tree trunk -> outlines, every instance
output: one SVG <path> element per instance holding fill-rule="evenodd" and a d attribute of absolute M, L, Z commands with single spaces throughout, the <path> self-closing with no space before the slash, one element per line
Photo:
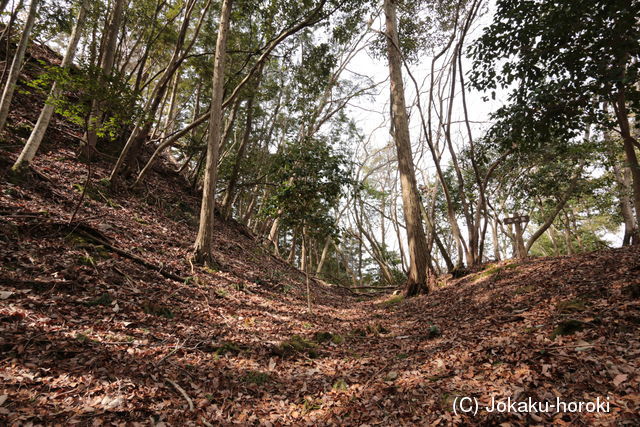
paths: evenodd
<path fill-rule="evenodd" d="M 629 245 L 633 243 L 633 239 L 638 237 L 638 227 L 633 212 L 632 202 L 628 192 L 630 185 L 630 175 L 627 168 L 622 169 L 616 164 L 616 160 L 613 159 L 614 163 L 613 168 L 614 173 L 619 189 L 619 198 L 621 213 L 623 218 L 625 229 L 624 228 L 623 246 Z"/>
<path fill-rule="evenodd" d="M 560 251 L 559 246 L 557 241 L 557 237 L 555 229 L 556 228 L 552 225 L 547 231 L 548 235 L 553 247 L 554 252 L 553 252 L 555 256 L 559 256 L 560 255 Z"/>
<path fill-rule="evenodd" d="M 0 133 L 4 130 L 9 113 L 11 103 L 18 79 L 27 47 L 29 43 L 30 37 L 35 21 L 37 11 L 40 0 L 32 0 L 30 6 L 28 16 L 18 46 L 16 53 L 13 59 L 8 78 L 6 82 L 0 103 Z"/>
<path fill-rule="evenodd" d="M 541 225 L 539 229 L 529 238 L 524 249 L 525 251 L 522 257 L 526 257 L 531 248 L 537 239 L 550 227 L 557 216 L 564 207 L 576 188 L 584 165 L 581 164 L 578 170 L 570 183 L 568 190 L 560 198 L 552 213 L 546 218 L 545 223 Z"/>
<path fill-rule="evenodd" d="M 164 121 L 162 133 L 163 139 L 172 133 L 175 127 L 176 111 L 176 107 L 177 95 L 179 91 L 180 79 L 180 71 L 177 71 L 175 75 L 174 80 L 173 86 L 171 92 L 168 111 Z"/>
<path fill-rule="evenodd" d="M 232 205 L 232 201 L 235 194 L 236 186 L 238 181 L 240 168 L 245 152 L 250 141 L 253 123 L 254 103 L 255 95 L 258 90 L 262 71 L 262 66 L 261 66 L 256 76 L 256 80 L 246 105 L 246 121 L 243 135 L 231 173 L 223 201 L 222 214 L 224 218 L 228 220 L 231 216 Z"/>
<path fill-rule="evenodd" d="M 215 218 L 215 198 L 220 138 L 222 123 L 222 103 L 223 99 L 227 36 L 229 31 L 232 0 L 223 0 L 221 7 L 221 12 L 213 71 L 212 96 L 210 115 L 210 122 L 207 149 L 203 196 L 201 208 L 198 234 L 195 243 L 194 257 L 197 262 L 213 266 L 214 262 L 212 251 L 214 222 Z"/>
<path fill-rule="evenodd" d="M 200 18 L 193 32 L 192 39 L 189 45 L 185 47 L 185 43 L 195 5 L 197 0 L 189 0 L 184 7 L 185 11 L 184 17 L 174 46 L 172 55 L 161 77 L 149 96 L 144 106 L 144 110 L 147 116 L 154 118 L 165 96 L 168 86 L 193 45 L 201 28 L 205 14 L 212 0 L 209 0 L 205 5 Z M 134 164 L 137 160 L 153 125 L 153 120 L 144 120 L 134 128 L 123 148 L 110 175 L 110 181 L 115 182 L 121 176 L 128 176 L 132 171 Z M 206 116 L 201 120 L 206 121 Z"/>
<path fill-rule="evenodd" d="M 311 314 L 312 312 L 312 305 L 310 288 L 309 265 L 308 255 L 309 249 L 309 245 L 306 228 L 304 226 L 302 234 L 302 251 L 301 256 L 302 260 L 302 264 L 306 282 L 307 304 L 308 313 Z"/>
<path fill-rule="evenodd" d="M 624 148 L 627 160 L 628 166 L 631 172 L 632 179 L 633 199 L 635 211 L 635 220 L 636 224 L 640 224 L 640 167 L 633 142 L 633 139 L 630 135 L 628 127 L 623 133 L 623 138 Z M 638 235 L 638 228 L 636 228 L 631 239 L 632 244 L 640 244 L 640 238 Z"/>
<path fill-rule="evenodd" d="M 273 244 L 274 248 L 274 254 L 278 256 L 280 256 L 278 237 L 278 235 L 280 220 L 279 216 L 281 213 L 280 211 L 279 214 L 275 219 L 272 224 L 270 230 L 268 238 L 271 243 Z"/>
<path fill-rule="evenodd" d="M 8 23 L 4 27 L 1 33 L 0 37 L 0 41 L 5 41 L 5 64 L 8 63 L 11 55 L 10 51 L 11 45 L 11 36 L 13 29 L 14 24 L 16 20 L 18 14 L 23 6 L 24 0 L 19 0 L 18 4 L 14 6 L 12 2 L 12 9 Z M 0 81 L 1 82 L 5 81 L 6 71 L 7 73 L 8 69 L 6 65 L 1 76 Z"/>
<path fill-rule="evenodd" d="M 111 74 L 115 60 L 116 48 L 118 38 L 125 4 L 125 0 L 116 0 L 114 4 L 111 16 L 105 30 L 105 37 L 101 46 L 100 53 L 100 69 L 103 74 L 100 78 Z M 97 144 L 97 130 L 101 125 L 101 106 L 94 100 L 92 104 L 86 136 L 85 144 L 82 146 L 80 154 L 82 158 L 90 160 Z"/>
<path fill-rule="evenodd" d="M 320 259 L 317 265 L 316 272 L 315 271 L 316 276 L 319 276 L 322 271 L 322 269 L 326 260 L 331 242 L 331 237 L 327 237 L 324 244 L 323 249 L 321 253 Z"/>
<path fill-rule="evenodd" d="M 47 100 L 43 108 L 36 124 L 27 142 L 20 155 L 13 166 L 12 170 L 17 171 L 23 167 L 27 166 L 33 159 L 41 143 L 49 124 L 55 109 L 52 101 L 61 93 L 57 87 L 57 82 L 54 82 Z M 80 38 L 86 15 L 88 0 L 83 0 L 80 6 L 75 24 L 64 56 L 60 66 L 63 69 L 69 67 L 72 63 Z"/>
<path fill-rule="evenodd" d="M 448 271 L 452 271 L 455 268 L 447 251 L 438 235 L 435 225 L 430 217 L 425 207 L 421 204 L 420 206 L 422 215 L 427 225 L 431 238 L 438 248 L 444 261 L 447 267 Z M 435 198 L 435 191 L 434 193 L 434 200 Z"/>
<path fill-rule="evenodd" d="M 291 246 L 287 260 L 289 264 L 294 265 L 295 261 L 296 250 L 297 242 L 297 234 L 294 230 L 292 237 L 291 244 Z"/>
<path fill-rule="evenodd" d="M 426 277 L 428 262 L 427 244 L 420 213 L 420 202 L 415 174 L 404 94 L 402 75 L 402 62 L 398 36 L 396 28 L 396 5 L 395 0 L 384 0 L 388 60 L 389 64 L 391 95 L 391 106 L 394 138 L 397 152 L 403 202 L 403 208 L 407 230 L 410 264 L 407 284 L 405 290 L 405 296 L 411 296 L 428 292 Z"/>
<path fill-rule="evenodd" d="M 493 249 L 494 257 L 495 261 L 499 261 L 501 260 L 500 251 L 500 246 L 498 232 L 498 228 L 497 219 L 494 219 L 494 221 L 492 221 L 492 233 Z"/>

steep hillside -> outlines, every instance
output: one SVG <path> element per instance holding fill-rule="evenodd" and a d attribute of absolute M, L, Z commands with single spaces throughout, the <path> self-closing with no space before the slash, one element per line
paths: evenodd
<path fill-rule="evenodd" d="M 114 193 L 104 184 L 111 162 L 105 158 L 92 165 L 89 184 L 87 165 L 75 160 L 79 131 L 58 118 L 34 164 L 34 176 L 27 182 L 9 182 L 6 174 L 38 112 L 37 97 L 20 93 L 11 117 L 11 125 L 0 145 L 0 424 L 98 425 L 102 422 L 179 425 L 428 425 L 475 424 L 638 425 L 640 421 L 640 250 L 629 247 L 570 257 L 536 259 L 490 265 L 463 278 L 442 283 L 432 294 L 408 300 L 389 296 L 361 302 L 339 288 L 313 283 L 314 314 L 307 314 L 301 273 L 269 254 L 243 226 L 233 222 L 217 222 L 215 255 L 222 267 L 219 272 L 190 265 L 188 259 L 195 234 L 199 199 L 166 164 L 153 172 L 143 191 Z M 491 413 L 481 408 L 476 415 L 455 414 L 454 405 L 462 397 L 476 398 L 483 407 L 495 400 L 593 402 L 599 398 L 609 403 L 608 413 Z"/>

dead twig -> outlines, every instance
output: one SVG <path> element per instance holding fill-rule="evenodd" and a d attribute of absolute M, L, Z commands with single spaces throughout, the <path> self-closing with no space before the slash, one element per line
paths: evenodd
<path fill-rule="evenodd" d="M 185 390 L 173 381 L 168 379 L 164 379 L 173 386 L 185 399 L 188 403 L 191 411 L 194 411 L 194 407 L 193 403 L 191 399 L 185 391 Z"/>
<path fill-rule="evenodd" d="M 85 238 L 103 246 L 111 251 L 142 265 L 149 269 L 157 272 L 165 277 L 178 282 L 185 282 L 186 278 L 177 275 L 163 270 L 163 268 L 133 254 L 115 246 L 105 240 L 106 237 L 100 232 L 84 224 L 77 224 L 72 229 L 71 233 L 75 232 Z M 69 224 L 65 224 L 66 228 L 70 226 Z"/>
<path fill-rule="evenodd" d="M 155 364 L 156 368 L 158 366 L 168 358 L 172 356 L 174 354 L 180 349 L 182 348 L 182 346 L 179 341 L 178 342 L 173 350 L 172 350 L 164 356 L 157 362 Z"/>

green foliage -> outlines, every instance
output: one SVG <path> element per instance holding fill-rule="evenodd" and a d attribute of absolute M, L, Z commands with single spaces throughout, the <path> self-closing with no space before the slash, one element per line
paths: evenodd
<path fill-rule="evenodd" d="M 274 354 L 284 357 L 291 356 L 297 354 L 305 354 L 313 359 L 319 355 L 315 349 L 316 345 L 310 341 L 309 341 L 298 335 L 293 335 L 291 338 L 278 344 L 273 350 Z"/>
<path fill-rule="evenodd" d="M 397 2 L 396 14 L 398 19 L 397 28 L 401 51 L 406 61 L 416 63 L 426 54 L 432 54 L 446 44 L 452 31 L 457 28 L 455 24 L 459 16 L 463 16 L 467 12 L 472 2 L 467 1 L 453 2 L 438 0 L 403 0 Z M 372 42 L 370 49 L 372 55 L 379 58 L 386 57 L 386 50 L 387 42 L 383 33 Z"/>
<path fill-rule="evenodd" d="M 263 214 L 276 216 L 280 213 L 281 222 L 284 226 L 294 229 L 306 228 L 310 238 L 320 238 L 337 233 L 333 219 L 329 214 L 343 193 L 345 186 L 351 182 L 346 157 L 342 154 L 334 152 L 323 138 L 307 138 L 304 142 L 287 144 L 274 160 L 271 173 L 275 182 L 280 183 L 263 209 Z"/>
<path fill-rule="evenodd" d="M 333 390 L 342 391 L 348 390 L 349 386 L 344 379 L 340 378 L 337 380 L 336 380 L 332 386 L 332 388 Z"/>
<path fill-rule="evenodd" d="M 264 372 L 256 371 L 250 371 L 244 376 L 243 380 L 246 382 L 258 385 L 263 385 L 271 379 L 269 374 Z"/>
<path fill-rule="evenodd" d="M 139 99 L 124 77 L 118 74 L 105 75 L 99 67 L 84 65 L 77 69 L 65 69 L 55 66 L 47 66 L 45 72 L 36 79 L 29 82 L 29 86 L 45 94 L 55 81 L 60 90 L 58 96 L 48 100 L 55 106 L 55 111 L 71 122 L 86 129 L 93 129 L 99 137 L 112 140 L 117 137 L 121 129 L 133 123 L 142 113 L 139 104 Z M 93 102 L 97 103 L 106 114 L 106 118 L 99 127 L 96 122 L 90 122 L 91 107 Z"/>
<path fill-rule="evenodd" d="M 441 336 L 441 332 L 440 328 L 436 325 L 430 325 L 427 334 L 428 338 L 435 338 Z"/>
<path fill-rule="evenodd" d="M 89 266 L 91 267 L 95 267 L 95 260 L 89 255 L 83 255 L 78 258 L 78 263 L 81 265 Z"/>
<path fill-rule="evenodd" d="M 640 50 L 640 28 L 637 24 L 637 18 L 640 14 L 640 2 L 590 0 L 547 2 L 498 0 L 493 22 L 469 50 L 474 62 L 471 81 L 477 89 L 494 91 L 499 88 L 510 89 L 509 104 L 499 109 L 494 116 L 497 121 L 490 134 L 505 145 L 520 144 L 535 146 L 554 141 L 567 142 L 585 129 L 586 125 L 596 123 L 606 126 L 610 123 L 602 109 L 602 102 L 611 104 L 625 97 L 632 111 L 640 111 L 640 94 L 637 85 Z"/>
<path fill-rule="evenodd" d="M 56 0 L 54 1 L 41 1 L 38 11 L 36 22 L 33 31 L 34 36 L 41 40 L 47 40 L 51 38 L 59 36 L 61 34 L 69 34 L 72 30 L 75 14 L 72 0 Z"/>
<path fill-rule="evenodd" d="M 149 302 L 143 303 L 143 310 L 146 314 L 150 314 L 155 316 L 162 317 L 169 319 L 174 319 L 174 314 L 171 309 L 167 306 L 162 305 Z"/>
<path fill-rule="evenodd" d="M 315 342 L 320 343 L 330 342 L 334 344 L 341 344 L 344 342 L 344 338 L 341 335 L 332 333 L 327 331 L 321 332 L 316 332 L 313 339 Z"/>
<path fill-rule="evenodd" d="M 229 293 L 226 289 L 219 288 L 216 288 L 215 291 L 216 295 L 222 298 L 228 297 Z"/>
<path fill-rule="evenodd" d="M 314 335 L 314 341 L 321 343 L 329 341 L 333 338 L 333 334 L 330 332 L 316 332 Z"/>
<path fill-rule="evenodd" d="M 557 303 L 556 307 L 559 312 L 567 313 L 572 312 L 580 312 L 586 310 L 586 302 L 579 298 L 574 299 L 562 301 Z"/>
<path fill-rule="evenodd" d="M 389 307 L 397 305 L 404 301 L 404 296 L 402 295 L 394 295 L 383 302 L 383 305 Z"/>
<path fill-rule="evenodd" d="M 89 301 L 85 303 L 87 306 L 96 306 L 98 305 L 107 306 L 111 304 L 113 300 L 109 293 L 103 293 L 101 296 L 93 300 Z"/>
<path fill-rule="evenodd" d="M 344 343 L 344 338 L 342 335 L 338 334 L 333 334 L 333 335 L 331 338 L 331 342 L 334 344 L 339 345 Z"/>
<path fill-rule="evenodd" d="M 559 336 L 571 335 L 584 329 L 584 323 L 574 319 L 569 319 L 560 322 L 553 331 L 551 336 L 552 340 Z"/>
<path fill-rule="evenodd" d="M 235 343 L 231 342 L 225 342 L 216 348 L 215 353 L 216 355 L 220 356 L 228 354 L 237 354 L 241 352 L 241 350 L 240 346 Z"/>

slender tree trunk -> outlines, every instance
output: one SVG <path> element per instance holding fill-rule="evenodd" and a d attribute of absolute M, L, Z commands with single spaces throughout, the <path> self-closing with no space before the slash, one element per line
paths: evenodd
<path fill-rule="evenodd" d="M 352 285 L 353 287 L 357 287 L 358 281 L 353 270 L 349 264 L 349 262 L 346 256 L 340 247 L 334 242 L 334 246 L 339 256 L 341 263 L 342 263 L 345 270 L 349 275 L 351 279 Z"/>
<path fill-rule="evenodd" d="M 242 218 L 241 222 L 247 226 L 248 226 L 249 222 L 253 215 L 255 206 L 257 199 L 257 194 L 253 193 L 246 208 L 242 217 Z"/>
<path fill-rule="evenodd" d="M 261 66 L 256 77 L 256 81 L 246 105 L 246 121 L 243 135 L 230 176 L 223 200 L 222 214 L 225 219 L 231 218 L 232 202 L 233 198 L 235 195 L 236 186 L 238 181 L 240 169 L 245 152 L 249 143 L 253 125 L 254 101 L 256 92 L 258 91 L 262 70 Z"/>
<path fill-rule="evenodd" d="M 550 227 L 557 216 L 564 207 L 576 188 L 583 168 L 583 164 L 581 164 L 578 170 L 570 183 L 568 190 L 561 196 L 557 204 L 551 214 L 547 217 L 545 221 L 535 233 L 527 240 L 522 257 L 526 257 L 531 248 L 537 239 Z"/>
<path fill-rule="evenodd" d="M 49 124 L 55 109 L 53 102 L 60 92 L 55 81 L 36 124 L 24 148 L 13 166 L 12 170 L 17 171 L 32 161 L 41 143 Z M 72 63 L 80 38 L 86 15 L 88 0 L 83 0 L 80 6 L 75 24 L 64 56 L 60 66 L 63 69 L 69 67 Z"/>
<path fill-rule="evenodd" d="M 33 28 L 40 0 L 32 0 L 30 6 L 28 16 L 9 72 L 9 76 L 6 82 L 0 103 L 0 132 L 3 131 L 7 121 L 12 100 L 26 51 L 29 43 L 31 32 Z"/>
<path fill-rule="evenodd" d="M 404 89 L 402 77 L 402 62 L 397 31 L 396 6 L 395 0 L 384 0 L 387 47 L 390 77 L 393 130 L 397 152 L 402 194 L 404 215 L 406 223 L 410 261 L 408 280 L 405 290 L 406 297 L 428 292 L 426 280 L 428 261 L 427 244 L 420 213 L 420 202 L 414 168 L 406 107 L 404 96 Z"/>
<path fill-rule="evenodd" d="M 548 235 L 553 247 L 555 256 L 559 256 L 560 255 L 560 251 L 559 246 L 557 241 L 557 237 L 555 227 L 552 225 L 547 231 Z"/>
<path fill-rule="evenodd" d="M 297 240 L 297 234 L 294 230 L 292 237 L 291 244 L 291 246 L 287 260 L 289 264 L 294 265 L 296 252 Z"/>
<path fill-rule="evenodd" d="M 623 246 L 631 245 L 635 235 L 637 239 L 638 230 L 638 226 L 635 218 L 633 214 L 633 208 L 631 198 L 628 193 L 630 185 L 630 178 L 628 169 L 622 169 L 616 164 L 614 159 L 613 171 L 619 188 L 619 197 L 621 213 L 623 218 L 625 229 L 624 228 Z"/>
<path fill-rule="evenodd" d="M 19 12 L 22 8 L 25 0 L 19 0 L 18 4 L 14 8 L 12 2 L 12 9 L 8 24 L 4 27 L 0 36 L 0 40 L 4 40 L 6 44 L 5 45 L 5 62 L 8 63 L 11 56 L 10 50 L 11 46 L 11 36 L 16 19 Z M 0 82 L 4 82 L 6 74 L 8 69 L 5 65 L 5 69 L 4 69 L 0 79 Z"/>
<path fill-rule="evenodd" d="M 432 237 L 433 242 L 435 243 L 443 258 L 447 267 L 448 271 L 453 271 L 454 267 L 453 263 L 441 240 L 438 235 L 437 231 L 430 216 L 425 207 L 421 203 L 421 212 L 424 219 L 427 225 L 429 232 Z M 435 191 L 434 193 L 434 199 L 435 197 Z"/>
<path fill-rule="evenodd" d="M 526 258 L 528 253 L 528 249 L 525 245 L 523 236 L 525 231 L 522 227 L 522 223 L 518 221 L 514 223 L 515 230 L 514 234 L 516 238 L 515 242 L 516 256 L 521 259 Z M 545 231 L 543 229 L 540 235 Z"/>
<path fill-rule="evenodd" d="M 215 218 L 215 198 L 220 138 L 222 123 L 222 108 L 226 53 L 226 43 L 230 25 L 230 16 L 232 5 L 232 0 L 223 0 L 221 7 L 221 13 L 214 61 L 212 90 L 213 90 L 210 115 L 210 120 L 203 194 L 200 216 L 199 229 L 195 244 L 194 257 L 197 262 L 213 265 L 214 261 L 212 252 L 213 240 L 213 230 Z"/>
<path fill-rule="evenodd" d="M 273 222 L 271 226 L 268 238 L 271 243 L 273 244 L 274 248 L 274 254 L 278 256 L 280 256 L 279 246 L 278 239 L 278 235 L 280 220 L 278 215 Z"/>
<path fill-rule="evenodd" d="M 115 60 L 116 48 L 125 4 L 125 0 L 115 0 L 111 16 L 105 30 L 105 37 L 101 46 L 100 53 L 100 69 L 103 74 L 100 79 L 111 74 Z M 97 130 L 101 125 L 101 106 L 95 99 L 92 103 L 89 119 L 89 125 L 87 129 L 85 144 L 82 146 L 80 156 L 90 161 L 97 144 Z"/>
<path fill-rule="evenodd" d="M 307 304 L 308 313 L 311 314 L 312 312 L 312 305 L 310 288 L 309 265 L 308 255 L 309 250 L 308 245 L 308 238 L 306 235 L 307 231 L 305 226 L 302 233 L 302 253 L 301 255 L 305 277 L 306 282 Z"/>
<path fill-rule="evenodd" d="M 401 261 L 402 271 L 407 274 L 408 270 L 408 266 L 407 265 L 405 253 L 402 236 L 400 231 L 400 227 L 397 214 L 397 198 L 394 193 L 392 200 L 392 208 L 391 212 L 393 221 L 392 220 L 392 225 L 394 229 L 399 246 L 399 252 Z"/>
<path fill-rule="evenodd" d="M 172 133 L 175 126 L 176 111 L 176 107 L 177 95 L 179 91 L 180 79 L 180 71 L 178 70 L 175 75 L 170 97 L 169 108 L 163 125 L 163 129 L 162 134 L 164 139 L 165 138 Z"/>
<path fill-rule="evenodd" d="M 501 260 L 500 251 L 500 246 L 498 234 L 498 228 L 497 219 L 492 220 L 492 233 L 493 249 L 494 257 L 495 261 L 499 261 Z"/>
<path fill-rule="evenodd" d="M 194 30 L 191 42 L 185 48 L 185 43 L 195 5 L 197 0 L 189 0 L 185 6 L 185 12 L 173 50 L 173 54 L 159 80 L 149 96 L 144 108 L 146 114 L 150 117 L 155 117 L 171 81 L 193 45 L 201 28 L 205 14 L 212 1 L 208 0 L 203 9 L 202 14 Z M 111 182 L 117 181 L 119 176 L 129 176 L 139 156 L 143 146 L 153 126 L 153 120 L 145 120 L 134 128 L 123 148 L 110 175 Z M 206 122 L 206 115 L 202 120 Z"/>
<path fill-rule="evenodd" d="M 636 224 L 640 224 L 640 167 L 633 142 L 633 139 L 630 135 L 628 128 L 623 133 L 623 143 L 628 165 L 631 172 L 632 180 L 633 198 L 633 202 L 635 210 L 635 220 Z M 638 229 L 636 228 L 634 236 L 632 238 L 632 244 L 640 244 L 640 239 L 638 235 Z"/>
<path fill-rule="evenodd" d="M 322 269 L 327 258 L 329 249 L 331 242 L 331 238 L 327 237 L 325 241 L 321 255 L 315 272 L 316 276 L 319 276 L 322 271 Z"/>
<path fill-rule="evenodd" d="M 371 249 L 370 254 L 378 264 L 380 268 L 380 271 L 385 279 L 389 284 L 393 285 L 394 279 L 393 275 L 384 256 L 383 250 L 373 237 L 373 235 L 366 230 L 358 217 L 358 213 L 356 213 L 356 224 L 359 232 L 358 235 L 353 234 L 358 240 L 358 268 L 361 268 L 362 240 L 363 235 L 367 240 Z M 361 281 L 362 273 L 360 269 L 358 272 L 360 285 L 362 285 Z"/>
<path fill-rule="evenodd" d="M 568 255 L 573 255 L 575 251 L 573 246 L 568 220 L 569 219 L 565 218 L 564 225 L 564 237 Z"/>

